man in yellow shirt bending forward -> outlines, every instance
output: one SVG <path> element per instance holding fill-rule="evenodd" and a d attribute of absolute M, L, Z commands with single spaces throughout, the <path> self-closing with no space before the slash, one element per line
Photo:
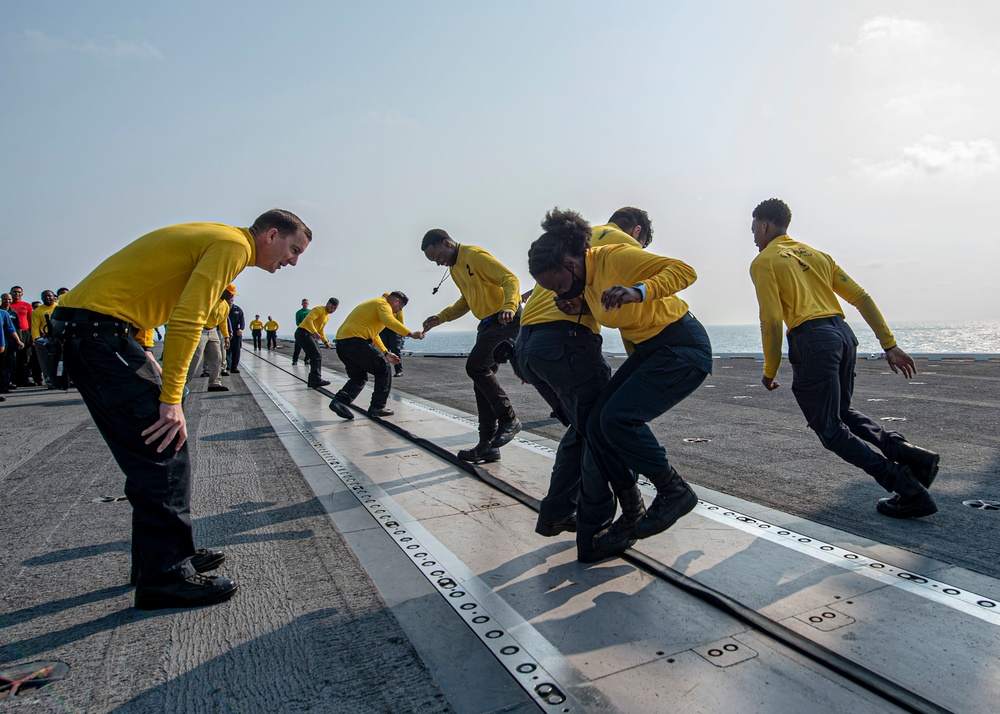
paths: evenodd
<path fill-rule="evenodd" d="M 295 344 L 305 355 L 310 366 L 310 370 L 307 383 L 309 387 L 318 389 L 329 384 L 329 380 L 323 380 L 321 372 L 322 358 L 315 340 L 319 339 L 325 344 L 326 348 L 330 349 L 330 343 L 325 334 L 325 328 L 330 315 L 339 307 L 339 299 L 331 296 L 325 305 L 314 307 L 302 320 L 295 331 Z"/>
<path fill-rule="evenodd" d="M 446 322 L 458 319 L 471 311 L 479 322 L 476 341 L 466 361 L 466 371 L 473 382 L 479 422 L 479 442 L 474 448 L 460 450 L 457 455 L 460 459 L 474 463 L 493 462 L 501 459 L 499 449 L 511 441 L 521 428 L 521 423 L 496 376 L 499 365 L 497 351 L 501 343 L 514 340 L 518 334 L 521 313 L 519 283 L 516 276 L 487 251 L 477 246 L 457 243 L 443 229 L 432 229 L 424 235 L 420 246 L 425 257 L 440 266 L 449 266 L 449 274 L 462 294 L 453 305 L 423 320 L 423 328 L 425 332 Z"/>
<path fill-rule="evenodd" d="M 764 360 L 763 385 L 770 391 L 779 387 L 776 377 L 781 358 L 782 321 L 786 326 L 793 377 L 792 391 L 811 429 L 815 431 L 823 446 L 873 477 L 892 497 L 880 499 L 875 506 L 882 515 L 898 518 L 916 518 L 936 513 L 937 507 L 927 490 L 938 472 L 939 455 L 908 443 L 900 433 L 890 430 L 851 407 L 858 340 L 844 319 L 837 295 L 856 307 L 881 342 L 890 369 L 909 378 L 916 373 L 914 360 L 898 346 L 874 300 L 829 256 L 793 239 L 787 234 L 792 212 L 782 200 L 772 198 L 759 204 L 753 212 L 752 231 L 759 253 L 749 268 L 759 301 Z M 881 454 L 868 447 L 873 444 Z"/>
<path fill-rule="evenodd" d="M 261 215 L 249 229 L 210 223 L 182 224 L 156 230 L 137 239 L 101 263 L 60 301 L 51 318 L 52 336 L 62 342 L 66 369 L 126 478 L 125 493 L 132 506 L 132 559 L 136 585 L 135 606 L 141 610 L 209 605 L 231 598 L 237 585 L 228 578 L 201 575 L 218 567 L 226 557 L 221 551 L 195 550 L 190 511 L 191 475 L 185 418 L 181 404 L 187 369 L 211 311 L 226 286 L 247 266 L 255 266 L 272 273 L 286 265 L 295 265 L 313 237 L 309 228 L 294 214 L 276 208 Z M 163 345 L 162 373 L 134 338 L 137 333 L 169 322 Z"/>
<path fill-rule="evenodd" d="M 370 373 L 374 376 L 374 390 L 368 412 L 369 417 L 380 417 L 390 416 L 395 413 L 386 407 L 392 381 L 391 365 L 399 365 L 400 358 L 388 350 L 380 337 L 380 332 L 385 328 L 391 329 L 394 333 L 416 339 L 423 339 L 423 332 L 411 331 L 404 324 L 394 317 L 394 313 L 400 313 L 409 300 L 401 291 L 394 291 L 384 296 L 363 302 L 350 313 L 338 330 L 336 337 L 336 347 L 338 356 L 344 364 L 349 378 L 330 403 L 329 408 L 344 419 L 353 419 L 353 414 L 348 407 L 361 392 Z"/>

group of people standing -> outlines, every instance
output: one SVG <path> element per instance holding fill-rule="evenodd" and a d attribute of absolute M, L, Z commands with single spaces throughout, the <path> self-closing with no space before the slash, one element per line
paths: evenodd
<path fill-rule="evenodd" d="M 0 402 L 6 401 L 5 395 L 20 387 L 44 386 L 51 389 L 56 388 L 56 382 L 50 372 L 45 348 L 49 333 L 49 320 L 52 312 L 58 304 L 58 297 L 68 292 L 68 288 L 60 288 L 56 291 L 46 289 L 41 292 L 40 299 L 29 303 L 23 299 L 24 291 L 20 285 L 13 285 L 8 292 L 0 294 Z"/>
<path fill-rule="evenodd" d="M 575 531 L 580 561 L 590 562 L 622 552 L 640 539 L 662 532 L 695 507 L 698 497 L 671 463 L 647 424 L 696 390 L 712 370 L 710 338 L 678 294 L 698 278 L 692 266 L 647 250 L 654 234 L 647 212 L 627 206 L 614 213 L 607 223 L 593 228 L 575 211 L 551 210 L 542 222 L 543 234 L 529 247 L 527 268 L 537 284 L 522 296 L 517 276 L 482 247 L 459 243 L 441 228 L 426 232 L 420 245 L 425 258 L 447 268 L 461 295 L 455 303 L 423 321 L 421 331 L 409 330 L 402 317 L 409 298 L 398 289 L 359 304 L 336 332 L 336 349 L 349 378 L 329 404 L 345 420 L 370 374 L 376 379 L 368 416 L 391 416 L 386 402 L 398 357 L 383 340 L 384 331 L 420 340 L 431 329 L 471 312 L 479 322 L 476 342 L 466 361 L 478 413 L 478 443 L 457 456 L 472 463 L 495 462 L 522 426 L 496 375 L 501 362 L 512 359 L 515 373 L 535 387 L 566 427 L 535 528 L 543 537 Z M 230 342 L 243 331 L 242 311 L 233 323 L 234 279 L 251 264 L 272 273 L 297 262 L 312 240 L 312 232 L 295 214 L 275 208 L 260 215 L 248 229 L 209 223 L 180 224 L 150 232 L 106 259 L 54 306 L 48 323 L 66 369 L 126 477 L 125 492 L 133 508 L 132 569 L 136 608 L 192 607 L 225 601 L 238 590 L 232 579 L 207 574 L 225 563 L 223 551 L 195 548 L 190 513 L 191 470 L 182 400 L 194 356 L 207 346 L 224 313 Z M 877 502 L 878 512 L 897 518 L 922 517 L 937 511 L 928 489 L 938 473 L 939 455 L 916 446 L 851 407 L 857 340 L 844 321 L 837 295 L 858 308 L 881 341 L 889 367 L 911 378 L 915 362 L 900 348 L 871 298 L 827 255 L 788 237 L 791 210 L 781 200 L 769 199 L 753 210 L 751 228 L 759 253 L 750 270 L 758 297 L 765 359 L 762 384 L 772 391 L 781 357 L 782 323 L 787 330 L 795 399 L 824 446 L 869 474 L 892 495 Z M 309 386 L 324 387 L 317 339 L 330 347 L 324 328 L 340 301 L 333 297 L 311 310 L 305 300 L 296 320 L 294 364 L 302 353 L 309 362 Z M 630 356 L 613 374 L 602 354 L 600 327 L 619 328 Z M 139 343 L 140 335 L 168 322 L 161 367 Z M 261 323 L 259 314 L 249 325 L 259 351 L 261 331 L 277 332 L 277 322 Z M 648 509 L 637 486 L 639 474 L 649 479 L 657 493 Z"/>
<path fill-rule="evenodd" d="M 261 321 L 261 315 L 257 314 L 254 319 L 250 322 L 249 327 L 251 331 L 254 351 L 263 351 L 262 337 L 266 332 L 266 349 L 271 350 L 278 349 L 277 338 L 277 331 L 279 328 L 279 323 L 268 314 L 266 323 Z M 303 300 L 303 306 L 307 307 L 309 301 Z M 297 312 L 296 321 L 297 325 L 300 320 Z"/>

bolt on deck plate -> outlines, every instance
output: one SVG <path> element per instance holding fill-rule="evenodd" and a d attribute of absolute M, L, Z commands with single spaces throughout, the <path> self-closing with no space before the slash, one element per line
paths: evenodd
<path fill-rule="evenodd" d="M 695 648 L 691 650 L 718 668 L 725 668 L 759 656 L 757 652 L 751 648 L 730 638 L 727 638 L 702 647 Z"/>
<path fill-rule="evenodd" d="M 827 632 L 856 623 L 855 619 L 843 613 L 828 607 L 824 607 L 794 616 L 795 618 L 821 631 Z"/>

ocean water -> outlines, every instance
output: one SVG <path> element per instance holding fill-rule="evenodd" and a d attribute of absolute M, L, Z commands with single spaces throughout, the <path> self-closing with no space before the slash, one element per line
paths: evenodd
<path fill-rule="evenodd" d="M 1000 320 L 973 322 L 900 322 L 890 324 L 899 345 L 910 354 L 1000 354 Z M 759 325 L 705 325 L 712 343 L 714 355 L 739 354 L 762 355 Z M 443 331 L 439 328 L 428 333 L 423 341 L 406 339 L 404 349 L 416 354 L 440 354 L 467 353 L 474 344 L 476 332 L 472 330 L 460 331 Z M 880 354 L 882 350 L 870 329 L 861 319 L 849 323 L 859 339 L 859 354 Z M 605 328 L 602 332 L 605 353 L 611 355 L 625 354 L 619 331 Z"/>

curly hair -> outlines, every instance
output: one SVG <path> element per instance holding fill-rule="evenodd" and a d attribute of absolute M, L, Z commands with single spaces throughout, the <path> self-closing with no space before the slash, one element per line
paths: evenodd
<path fill-rule="evenodd" d="M 637 239 L 640 244 L 647 246 L 652 242 L 653 230 L 650 218 L 645 210 L 634 207 L 627 206 L 617 209 L 609 220 L 609 223 L 614 223 L 624 232 L 629 233 L 638 225 L 641 229 L 640 234 Z"/>
<path fill-rule="evenodd" d="M 555 208 L 546 214 L 541 226 L 545 232 L 529 247 L 528 262 L 530 274 L 537 279 L 538 275 L 561 267 L 563 258 L 567 256 L 582 256 L 590 246 L 591 227 L 581 215 L 574 211 Z"/>
<path fill-rule="evenodd" d="M 429 247 L 444 241 L 445 240 L 451 240 L 450 236 L 444 229 L 433 229 L 426 232 L 421 243 L 421 250 L 424 251 Z"/>
<path fill-rule="evenodd" d="M 752 216 L 754 218 L 763 220 L 773 224 L 782 230 L 786 230 L 791 221 L 792 215 L 791 210 L 785 202 L 776 198 L 772 198 L 761 202 L 753 211 Z"/>

